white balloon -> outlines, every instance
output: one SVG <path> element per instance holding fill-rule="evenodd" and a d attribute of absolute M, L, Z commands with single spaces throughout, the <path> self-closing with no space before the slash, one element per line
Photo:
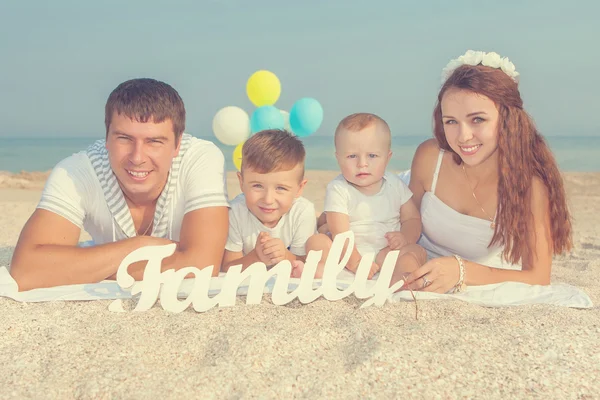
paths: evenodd
<path fill-rule="evenodd" d="M 284 119 L 284 129 L 289 132 L 292 133 L 293 133 L 290 125 L 289 118 L 289 112 L 283 110 L 279 110 L 282 115 Z"/>
<path fill-rule="evenodd" d="M 218 140 L 226 145 L 235 146 L 245 141 L 250 136 L 250 119 L 248 114 L 241 108 L 234 106 L 228 106 L 219 110 L 214 117 L 212 125 L 213 131 Z"/>

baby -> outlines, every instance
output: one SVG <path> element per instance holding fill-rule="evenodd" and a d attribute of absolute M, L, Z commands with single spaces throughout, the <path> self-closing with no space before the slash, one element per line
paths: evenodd
<path fill-rule="evenodd" d="M 391 133 L 388 124 L 381 118 L 373 114 L 359 113 L 345 117 L 339 124 L 335 132 L 336 158 L 342 173 L 327 185 L 325 201 L 326 226 L 319 229 L 320 233 L 328 229 L 333 239 L 337 234 L 352 230 L 355 240 L 355 246 L 346 268 L 355 273 L 362 256 L 369 252 L 376 255 L 369 274 L 370 279 L 379 271 L 386 255 L 392 250 L 400 250 L 391 284 L 400 280 L 426 262 L 426 251 L 416 244 L 421 234 L 421 223 L 420 214 L 412 198 L 412 193 L 406 184 L 395 174 L 385 171 L 391 157 Z"/>
<path fill-rule="evenodd" d="M 243 270 L 255 262 L 261 261 L 270 267 L 285 259 L 292 262 L 292 277 L 299 278 L 303 270 L 304 262 L 308 250 L 328 250 L 327 244 L 321 245 L 323 235 L 316 235 L 316 213 L 313 203 L 301 196 L 307 181 L 304 177 L 305 150 L 301 141 L 294 135 L 282 130 L 266 130 L 255 134 L 243 144 L 241 171 L 237 173 L 242 193 L 232 200 L 229 216 L 229 232 L 224 255 L 222 272 L 227 272 L 231 266 L 241 264 Z M 323 265 L 319 265 L 321 273 Z"/>

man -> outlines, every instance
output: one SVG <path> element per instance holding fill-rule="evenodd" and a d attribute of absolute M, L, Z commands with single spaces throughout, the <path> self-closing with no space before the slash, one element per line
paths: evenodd
<path fill-rule="evenodd" d="M 194 266 L 200 269 L 214 265 L 213 276 L 218 275 L 228 231 L 228 207 L 223 154 L 212 142 L 201 140 L 183 133 L 185 126 L 185 108 L 180 96 L 170 85 L 151 79 L 135 79 L 120 84 L 109 96 L 105 110 L 106 138 L 58 163 L 48 179 L 37 208 L 23 228 L 11 262 L 11 274 L 18 284 L 20 291 L 62 285 L 97 282 L 115 278 L 118 267 L 123 258 L 136 249 L 144 246 L 177 243 L 177 249 L 173 255 L 163 260 L 162 270 Z M 92 236 L 94 247 L 78 247 L 81 228 Z M 129 267 L 129 273 L 136 279 L 142 279 L 145 262 L 140 262 Z"/>

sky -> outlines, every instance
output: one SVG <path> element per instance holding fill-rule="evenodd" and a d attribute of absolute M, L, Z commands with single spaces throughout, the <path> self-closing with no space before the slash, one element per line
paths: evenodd
<path fill-rule="evenodd" d="M 231 105 L 241 107 L 251 114 L 255 108 L 246 95 L 246 80 L 257 70 L 266 69 L 278 75 L 283 90 L 275 106 L 288 111 L 296 100 L 306 96 L 317 99 L 324 108 L 324 121 L 315 135 L 331 135 L 338 121 L 354 112 L 374 112 L 388 121 L 395 136 L 431 136 L 431 115 L 440 85 L 441 68 L 468 49 L 494 51 L 511 59 L 520 73 L 520 89 L 526 108 L 543 134 L 550 136 L 600 136 L 600 100 L 600 25 L 597 21 L 600 5 L 596 0 L 549 1 L 535 0 L 470 1 L 330 0 L 172 0 L 85 1 L 75 0 L 0 0 L 0 137 L 104 137 L 104 105 L 109 94 L 120 82 L 137 77 L 149 77 L 167 82 L 179 92 L 187 107 L 187 132 L 200 137 L 212 135 L 212 118 L 220 108 Z"/>

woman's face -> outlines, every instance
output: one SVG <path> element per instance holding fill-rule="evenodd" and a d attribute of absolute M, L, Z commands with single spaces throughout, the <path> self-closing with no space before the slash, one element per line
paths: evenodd
<path fill-rule="evenodd" d="M 466 165 L 471 166 L 479 165 L 495 154 L 498 143 L 498 129 L 499 113 L 494 102 L 486 96 L 469 91 L 460 89 L 451 88 L 445 92 L 441 100 L 442 121 L 446 139 L 451 148 L 458 154 Z"/>

